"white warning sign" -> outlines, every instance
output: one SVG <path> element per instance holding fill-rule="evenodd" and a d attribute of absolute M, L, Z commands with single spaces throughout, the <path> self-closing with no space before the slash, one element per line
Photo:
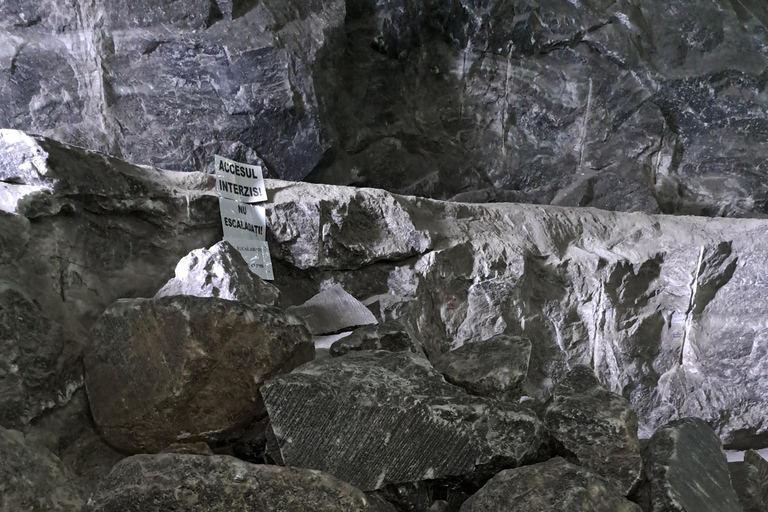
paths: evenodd
<path fill-rule="evenodd" d="M 228 240 L 241 254 L 248 264 L 250 270 L 264 280 L 273 280 L 274 276 L 271 259 L 268 247 L 267 242 L 263 241 L 245 240 Z"/>
<path fill-rule="evenodd" d="M 256 202 L 268 200 L 264 183 L 262 167 L 237 162 L 215 155 L 216 188 L 220 197 L 232 200 L 246 202 Z"/>
<path fill-rule="evenodd" d="M 264 241 L 266 232 L 266 213 L 263 207 L 233 201 L 220 197 L 219 199 L 224 239 L 231 242 L 236 239 L 244 239 Z"/>

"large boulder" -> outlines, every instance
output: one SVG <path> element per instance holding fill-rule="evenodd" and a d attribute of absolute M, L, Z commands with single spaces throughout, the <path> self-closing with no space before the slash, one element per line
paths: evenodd
<path fill-rule="evenodd" d="M 261 388 L 282 461 L 289 466 L 312 468 L 328 472 L 366 491 L 380 489 L 387 485 L 450 477 L 487 478 L 500 468 L 516 466 L 534 460 L 538 455 L 546 435 L 541 423 L 534 414 L 507 403 L 468 396 L 462 389 L 446 383 L 425 359 L 408 352 L 364 351 L 350 353 L 340 357 L 314 361 L 269 381 Z"/>
<path fill-rule="evenodd" d="M 648 508 L 653 512 L 695 512 L 703 510 L 716 510 L 720 512 L 743 512 L 738 497 L 732 486 L 727 460 L 719 440 L 712 430 L 703 420 L 695 418 L 686 418 L 681 420 L 674 421 L 656 431 L 649 441 L 643 452 L 644 472 L 646 478 L 644 494 L 649 498 Z"/>
<path fill-rule="evenodd" d="M 460 512 L 524 512 L 537 511 L 602 512 L 641 512 L 641 508 L 623 497 L 621 493 L 611 483 L 588 469 L 571 464 L 561 458 L 557 457 L 545 462 L 501 472 L 495 476 L 479 491 L 467 500 L 461 507 Z"/>
<path fill-rule="evenodd" d="M 241 302 L 250 306 L 259 304 L 279 307 L 280 299 L 280 291 L 269 283 L 264 281 L 249 270 L 248 265 L 238 251 L 228 241 L 222 241 L 209 248 L 196 249 L 180 260 L 175 269 L 175 277 L 168 281 L 156 294 L 155 298 L 177 295 L 188 295 L 200 297 L 213 297 Z"/>
<path fill-rule="evenodd" d="M 85 356 L 86 383 L 93 416 L 100 431 L 110 444 L 126 452 L 157 452 L 176 441 L 190 442 L 220 439 L 264 414 L 264 406 L 258 391 L 266 380 L 312 359 L 315 351 L 305 323 L 279 309 L 266 306 L 248 306 L 223 299 L 176 296 L 157 299 L 126 299 L 117 301 L 105 311 L 95 327 L 95 343 Z"/>
<path fill-rule="evenodd" d="M 312 470 L 251 464 L 228 456 L 210 456 L 177 454 L 134 455 L 120 462 L 92 495 L 88 503 L 88 512 L 164 512 L 170 510 L 184 510 L 190 512 L 227 512 L 237 510 L 256 510 L 266 512 L 395 512 L 391 505 L 366 496 L 358 489 L 332 476 Z"/>
<path fill-rule="evenodd" d="M 64 512 L 81 512 L 85 503 L 84 499 L 73 484 L 72 477 L 66 469 L 62 467 L 60 460 L 46 449 L 29 444 L 21 432 L 6 429 L 0 426 L 0 510 L 5 511 L 45 512 L 53 510 Z"/>
<path fill-rule="evenodd" d="M 626 399 L 607 390 L 599 384 L 591 368 L 586 366 L 577 366 L 568 373 L 566 379 L 555 387 L 551 403 L 547 407 L 543 419 L 552 436 L 570 453 L 576 457 L 580 464 L 611 481 L 624 496 L 631 495 L 640 483 L 643 465 L 637 433 L 637 418 L 630 404 Z"/>

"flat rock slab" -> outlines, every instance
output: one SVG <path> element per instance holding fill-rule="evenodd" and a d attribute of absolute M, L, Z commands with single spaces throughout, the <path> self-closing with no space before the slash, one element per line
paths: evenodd
<path fill-rule="evenodd" d="M 117 301 L 105 311 L 94 328 L 96 342 L 85 358 L 87 388 L 93 415 L 100 432 L 110 444 L 126 452 L 157 452 L 178 441 L 212 440 L 226 435 L 231 429 L 245 424 L 265 412 L 258 390 L 263 382 L 274 375 L 288 371 L 314 357 L 314 348 L 307 326 L 297 318 L 278 309 L 266 306 L 250 307 L 223 299 L 176 296 L 157 299 L 126 299 Z"/>
<path fill-rule="evenodd" d="M 0 511 L 6 512 L 46 512 L 54 510 L 62 512 L 80 512 L 85 503 L 72 483 L 72 477 L 61 465 L 61 461 L 47 450 L 29 445 L 20 432 L 0 427 Z"/>
<path fill-rule="evenodd" d="M 607 390 L 600 385 L 589 366 L 576 366 L 569 372 L 564 381 L 555 387 L 553 398 L 545 412 L 544 421 L 554 438 L 558 440 L 567 451 L 575 455 L 581 464 L 613 482 L 624 496 L 630 495 L 640 483 L 643 465 L 637 433 L 638 423 L 637 418 L 629 402 L 620 396 Z"/>
<path fill-rule="evenodd" d="M 245 511 L 278 512 L 395 512 L 391 505 L 367 497 L 358 489 L 327 474 L 312 470 L 251 464 L 229 456 L 211 456 L 179 454 L 134 455 L 118 463 L 88 501 L 88 512 L 162 512 L 181 510 L 188 512 L 222 512 Z"/>
<path fill-rule="evenodd" d="M 643 485 L 649 487 L 646 491 L 650 497 L 650 511 L 655 512 L 696 512 L 708 510 L 722 512 L 743 512 L 738 497 L 731 484 L 727 460 L 719 440 L 711 428 L 703 420 L 696 418 L 684 418 L 670 423 L 656 431 L 643 451 L 644 471 L 648 481 Z"/>
<path fill-rule="evenodd" d="M 368 350 L 407 351 L 418 354 L 422 353 L 417 343 L 400 321 L 390 321 L 385 323 L 361 327 L 355 330 L 349 335 L 333 343 L 330 348 L 330 355 L 334 357 L 340 356 L 352 351 Z"/>
<path fill-rule="evenodd" d="M 260 305 L 280 306 L 280 291 L 270 283 L 266 282 L 249 270 L 248 265 L 239 252 L 228 241 L 222 241 L 209 248 L 196 249 L 180 260 L 175 269 L 175 276 L 158 291 L 154 298 L 178 295 L 188 295 L 200 297 L 212 297 L 241 302 L 249 306 Z"/>
<path fill-rule="evenodd" d="M 311 298 L 302 305 L 289 307 L 287 311 L 303 319 L 308 324 L 313 335 L 318 335 L 334 333 L 354 327 L 378 323 L 375 316 L 359 301 L 349 294 L 339 285 L 335 285 Z"/>
<path fill-rule="evenodd" d="M 471 394 L 518 402 L 522 394 L 522 385 L 527 376 L 531 352 L 531 340 L 517 336 L 497 335 L 486 340 L 464 345 L 457 349 L 443 354 L 435 360 L 434 365 L 448 381 L 467 390 Z"/>
<path fill-rule="evenodd" d="M 305 467 L 326 471 L 366 491 L 379 489 L 390 484 L 436 479 L 452 476 L 490 476 L 499 469 L 525 463 L 536 457 L 545 435 L 545 430 L 535 415 L 514 405 L 467 395 L 462 389 L 445 382 L 428 361 L 408 352 L 363 351 L 350 353 L 340 357 L 315 361 L 268 381 L 261 389 L 283 462 L 288 466 Z"/>
<path fill-rule="evenodd" d="M 542 463 L 503 471 L 495 476 L 479 491 L 471 497 L 462 505 L 459 512 L 642 512 L 640 507 L 624 498 L 608 481 L 586 468 L 571 464 L 561 458 L 557 457 Z"/>

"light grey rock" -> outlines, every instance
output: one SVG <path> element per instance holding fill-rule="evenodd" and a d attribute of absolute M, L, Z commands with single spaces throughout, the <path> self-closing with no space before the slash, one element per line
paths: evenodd
<path fill-rule="evenodd" d="M 71 476 L 62 466 L 57 457 L 43 448 L 30 445 L 25 439 L 22 433 L 14 430 L 8 430 L 0 426 L 0 511 L 9 511 L 41 512 L 55 510 L 66 512 L 81 512 L 84 508 L 85 502 L 73 484 Z"/>
<path fill-rule="evenodd" d="M 511 404 L 469 396 L 461 389 L 445 382 L 426 360 L 408 352 L 364 351 L 350 353 L 340 357 L 315 361 L 299 367 L 290 374 L 276 377 L 266 383 L 261 390 L 284 464 L 326 471 L 366 491 L 380 489 L 387 485 L 447 478 L 486 478 L 501 468 L 524 464 L 536 458 L 546 435 L 541 423 L 534 414 Z"/>
<path fill-rule="evenodd" d="M 732 486 L 726 456 L 716 435 L 703 420 L 695 418 L 687 418 L 674 421 L 656 431 L 643 451 L 644 471 L 647 481 L 643 484 L 649 488 L 651 512 L 691 512 L 703 510 L 715 510 L 725 512 L 739 512 L 743 510 Z"/>
<path fill-rule="evenodd" d="M 251 306 L 259 304 L 279 307 L 280 293 L 277 288 L 261 279 L 250 271 L 247 264 L 238 251 L 228 241 L 222 241 L 207 249 L 203 248 L 195 250 L 180 260 L 176 267 L 175 277 L 166 283 L 156 294 L 155 298 L 177 295 L 188 295 L 200 297 L 212 297 L 241 302 L 246 305 Z"/>
<path fill-rule="evenodd" d="M 373 315 L 363 304 L 348 293 L 339 285 L 335 285 L 316 295 L 301 305 L 287 308 L 288 312 L 299 317 L 308 324 L 311 332 L 315 335 L 331 334 L 363 325 L 376 324 L 377 320 Z"/>
<path fill-rule="evenodd" d="M 568 463 L 564 459 L 557 457 L 545 462 L 528 466 L 503 471 L 496 475 L 479 491 L 467 500 L 461 507 L 460 512 L 517 512 L 540 511 L 629 512 L 641 512 L 641 508 L 623 497 L 609 482 L 588 469 Z"/>
<path fill-rule="evenodd" d="M 448 502 L 443 500 L 438 500 L 433 502 L 431 506 L 427 510 L 427 512 L 450 512 L 450 510 Z"/>
<path fill-rule="evenodd" d="M 122 299 L 110 306 L 95 325 L 95 344 L 85 355 L 86 385 L 93 415 L 100 432 L 110 444 L 125 452 L 157 452 L 174 443 L 223 440 L 237 428 L 245 426 L 265 412 L 258 390 L 265 380 L 313 359 L 314 352 L 310 334 L 304 322 L 278 309 L 266 306 L 248 307 L 239 303 L 220 299 L 184 296 L 155 299 Z"/>
<path fill-rule="evenodd" d="M 257 510 L 267 512 L 395 512 L 390 505 L 366 497 L 359 489 L 322 472 L 303 469 L 251 464 L 228 456 L 213 456 L 169 454 L 131 456 L 119 463 L 88 501 L 88 512 L 163 512 L 169 510 L 183 510 L 191 512 L 222 512 L 236 510 Z"/>
<path fill-rule="evenodd" d="M 193 0 L 163 5 L 144 0 L 133 0 L 118 4 L 101 0 L 89 3 L 77 1 L 62 7 L 53 1 L 7 0 L 0 8 L 0 65 L 5 72 L 0 81 L 0 125 L 52 136 L 60 140 L 123 157 L 135 163 L 156 165 L 177 170 L 209 171 L 215 153 L 256 164 L 263 158 L 278 177 L 300 180 L 312 171 L 334 147 L 331 97 L 325 93 L 325 83 L 335 75 L 334 64 L 343 49 L 344 1 L 329 0 L 308 4 L 300 1 L 270 0 L 265 2 Z"/>
<path fill-rule="evenodd" d="M 422 355 L 422 351 L 403 324 L 397 321 L 391 321 L 381 324 L 376 324 L 357 328 L 349 335 L 333 343 L 330 347 L 330 355 L 335 358 L 352 351 L 367 350 L 406 351 Z"/>
<path fill-rule="evenodd" d="M 436 369 L 441 372 L 447 381 L 463 388 L 474 395 L 490 397 L 517 403 L 522 395 L 522 385 L 526 378 L 531 354 L 531 340 L 517 336 L 496 335 L 486 340 L 470 343 L 437 357 L 434 363 Z"/>
<path fill-rule="evenodd" d="M 366 190 L 273 182 L 277 190 L 270 209 L 287 215 L 271 215 L 270 226 L 275 233 L 288 232 L 305 223 L 317 225 L 322 207 L 338 219 L 339 235 L 332 239 L 313 238 L 306 254 L 340 254 L 336 240 L 358 235 L 358 223 L 376 225 L 368 215 L 388 212 L 388 204 L 396 203 L 407 218 L 398 224 L 415 226 L 430 243 L 425 253 L 405 257 L 400 249 L 403 238 L 388 228 L 367 230 L 365 246 L 379 248 L 361 269 L 345 258 L 334 256 L 335 263 L 314 256 L 301 260 L 318 284 L 326 278 L 339 283 L 358 283 L 354 293 L 361 298 L 385 295 L 396 298 L 390 308 L 411 330 L 432 361 L 452 349 L 503 334 L 531 339 L 531 354 L 524 394 L 543 403 L 574 364 L 592 365 L 602 386 L 628 399 L 638 416 L 640 437 L 649 437 L 657 428 L 683 415 L 705 418 L 729 448 L 740 449 L 765 447 L 768 431 L 764 420 L 768 406 L 767 369 L 768 331 L 761 320 L 768 305 L 768 282 L 764 270 L 768 265 L 768 222 L 757 219 L 711 219 L 513 204 L 470 205 L 388 195 Z M 271 240 L 276 254 L 296 264 L 292 254 L 296 238 L 277 236 Z M 362 206 L 356 211 L 326 198 L 352 196 Z M 283 291 L 298 287 L 298 277 L 279 284 Z M 314 224 L 307 221 L 314 211 Z"/>
<path fill-rule="evenodd" d="M 576 366 L 569 372 L 564 381 L 555 387 L 551 403 L 547 405 L 543 419 L 552 436 L 570 453 L 578 459 L 579 463 L 610 481 L 623 496 L 630 496 L 640 484 L 643 466 L 637 432 L 637 418 L 628 401 L 622 397 L 608 391 L 598 383 L 591 368 L 584 366 Z"/>

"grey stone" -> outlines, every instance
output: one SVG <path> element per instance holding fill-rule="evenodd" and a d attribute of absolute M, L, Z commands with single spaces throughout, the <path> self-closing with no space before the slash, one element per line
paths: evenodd
<path fill-rule="evenodd" d="M 163 5 L 144 0 L 134 0 L 118 4 L 100 0 L 92 3 L 74 2 L 62 7 L 53 1 L 8 0 L 0 8 L 1 30 L 0 125 L 48 135 L 66 142 L 120 156 L 135 163 L 156 165 L 177 170 L 208 171 L 215 153 L 257 164 L 263 158 L 279 177 L 301 180 L 331 152 L 335 141 L 330 100 L 322 94 L 342 50 L 345 2 L 334 0 L 312 3 L 278 0 L 264 2 L 193 0 Z"/>
<path fill-rule="evenodd" d="M 382 324 L 360 327 L 356 329 L 349 335 L 333 343 L 330 347 L 330 355 L 335 358 L 352 351 L 367 350 L 405 351 L 422 355 L 422 351 L 403 324 L 397 321 L 391 321 Z"/>
<path fill-rule="evenodd" d="M 223 440 L 238 427 L 243 427 L 264 413 L 264 407 L 258 391 L 264 380 L 312 359 L 315 353 L 310 334 L 304 322 L 278 309 L 266 306 L 248 307 L 239 303 L 220 299 L 183 296 L 155 299 L 122 299 L 110 306 L 95 326 L 95 344 L 85 355 L 86 382 L 92 413 L 100 432 L 110 444 L 125 452 L 157 452 L 174 443 Z"/>
<path fill-rule="evenodd" d="M 768 462 L 757 453 L 751 450 L 747 450 L 744 455 L 744 461 L 729 462 L 728 467 L 733 487 L 739 497 L 739 501 L 745 512 L 765 512 L 768 508 Z"/>
<path fill-rule="evenodd" d="M 547 405 L 543 420 L 553 437 L 584 466 L 607 479 L 625 496 L 631 495 L 640 483 L 643 465 L 637 433 L 637 418 L 629 402 L 622 397 L 608 391 L 598 383 L 591 368 L 586 366 L 576 366 L 569 372 L 564 381 L 555 387 L 551 403 Z"/>
<path fill-rule="evenodd" d="M 81 512 L 84 508 L 85 502 L 73 484 L 71 476 L 62 466 L 57 457 L 45 449 L 28 444 L 22 433 L 14 430 L 8 430 L 0 426 L 0 510 L 7 511 L 43 512 L 53 510 L 59 510 L 63 512 Z"/>
<path fill-rule="evenodd" d="M 376 324 L 377 320 L 373 315 L 363 304 L 348 293 L 339 285 L 335 285 L 314 296 L 302 305 L 289 307 L 286 311 L 303 319 L 309 326 L 311 332 L 315 335 L 330 334 L 362 325 Z"/>
<path fill-rule="evenodd" d="M 249 306 L 260 304 L 279 307 L 280 299 L 280 291 L 269 283 L 264 281 L 250 271 L 247 264 L 238 251 L 228 241 L 222 241 L 209 248 L 196 249 L 180 260 L 175 269 L 175 277 L 166 283 L 156 294 L 155 298 L 177 295 L 188 295 L 200 297 L 213 297 L 241 302 Z"/>
<path fill-rule="evenodd" d="M 438 500 L 433 502 L 431 506 L 427 510 L 427 512 L 450 512 L 450 510 L 448 502 L 443 500 Z"/>
<path fill-rule="evenodd" d="M 761 491 L 761 500 L 765 507 L 768 508 L 768 461 L 758 453 L 752 450 L 746 450 L 744 458 L 744 462 L 753 467 L 756 471 L 756 476 L 758 480 Z"/>
<path fill-rule="evenodd" d="M 546 435 L 537 416 L 511 404 L 469 396 L 462 390 L 445 382 L 426 360 L 408 352 L 364 351 L 309 363 L 267 382 L 261 390 L 283 461 L 287 466 L 306 467 L 326 471 L 366 491 L 380 489 L 387 485 L 445 478 L 450 476 L 472 478 L 492 475 L 498 469 L 523 464 L 536 458 Z"/>
<path fill-rule="evenodd" d="M 446 353 L 436 358 L 434 365 L 448 381 L 467 390 L 474 395 L 490 397 L 514 402 L 518 402 L 522 395 L 522 384 L 526 380 L 531 351 L 531 341 L 517 336 L 509 336 L 501 334 L 482 341 L 468 344 Z"/>
<path fill-rule="evenodd" d="M 360 490 L 327 474 L 305 469 L 252 464 L 227 456 L 212 456 L 169 454 L 136 455 L 121 461 L 88 500 L 88 512 L 162 512 L 170 510 L 183 510 L 191 512 L 222 512 L 236 510 L 257 510 L 267 512 L 394 512 L 394 508 L 377 500 L 367 498 Z"/>
<path fill-rule="evenodd" d="M 518 512 L 539 511 L 630 512 L 641 512 L 640 507 L 624 498 L 609 482 L 588 469 L 568 463 L 564 459 L 557 457 L 545 462 L 501 472 L 495 476 L 479 491 L 467 500 L 461 507 L 460 512 Z"/>
<path fill-rule="evenodd" d="M 644 471 L 647 481 L 643 484 L 649 488 L 651 512 L 691 512 L 705 510 L 729 511 L 740 512 L 742 508 L 732 486 L 726 456 L 717 437 L 710 427 L 702 420 L 697 418 L 686 418 L 672 422 L 656 431 L 643 451 Z"/>
<path fill-rule="evenodd" d="M 523 393 L 543 403 L 573 365 L 593 365 L 598 380 L 607 389 L 628 399 L 638 416 L 640 437 L 648 437 L 659 427 L 680 416 L 705 417 L 728 448 L 740 449 L 765 447 L 768 432 L 765 417 L 768 406 L 767 370 L 768 332 L 760 321 L 768 304 L 768 282 L 764 270 L 768 264 L 768 223 L 758 219 L 712 219 L 513 204 L 474 205 L 442 202 L 357 190 L 353 193 L 360 208 L 355 211 L 330 198 L 352 194 L 347 188 L 270 182 L 276 190 L 270 210 L 287 214 L 270 216 L 271 231 L 301 233 L 295 225 L 318 225 L 321 208 L 327 208 L 327 218 L 339 218 L 339 234 L 331 240 L 312 237 L 302 264 L 318 286 L 323 282 L 357 283 L 353 293 L 362 299 L 387 295 L 393 299 L 388 309 L 407 325 L 433 362 L 450 350 L 500 334 L 530 338 L 532 350 Z M 366 247 L 378 247 L 376 255 L 359 268 L 343 255 L 336 241 L 358 236 L 358 221 L 375 227 L 368 219 L 376 211 L 385 216 L 392 201 L 401 206 L 401 226 L 413 225 L 431 243 L 423 254 L 402 254 L 402 237 L 385 226 L 365 232 Z M 295 265 L 296 238 L 279 236 L 271 240 L 278 255 Z M 302 278 L 286 276 L 280 290 L 299 288 Z M 315 256 L 333 253 L 333 260 Z"/>

